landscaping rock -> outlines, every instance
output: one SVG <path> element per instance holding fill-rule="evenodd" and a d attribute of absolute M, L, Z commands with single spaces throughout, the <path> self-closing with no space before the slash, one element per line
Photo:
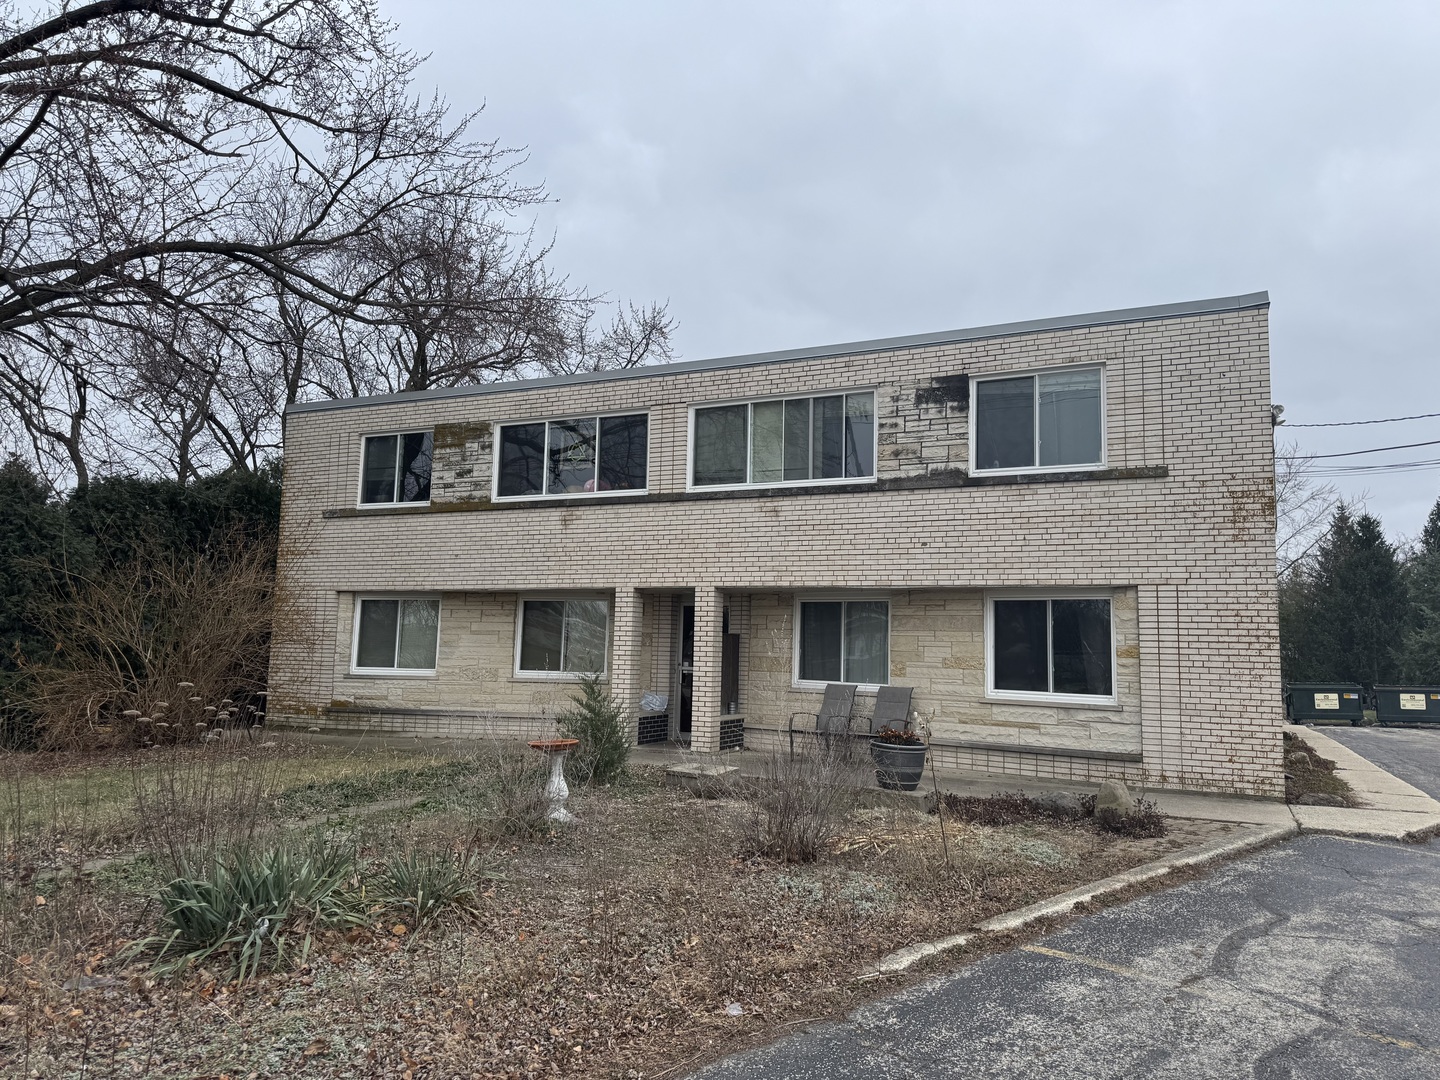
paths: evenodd
<path fill-rule="evenodd" d="M 1346 805 L 1345 800 L 1336 795 L 1320 792 L 1322 793 L 1308 793 L 1299 797 L 1296 801 L 1298 805 L 1342 807 Z"/>
<path fill-rule="evenodd" d="M 1118 816 L 1130 815 L 1135 809 L 1136 803 L 1123 782 L 1116 780 L 1106 780 L 1101 784 L 1096 797 L 1095 811 L 1098 815 L 1102 811 L 1109 811 Z"/>
<path fill-rule="evenodd" d="M 664 781 L 667 786 L 682 788 L 700 798 L 719 798 L 731 793 L 739 772 L 738 767 L 724 765 L 683 763 L 667 767 Z"/>
<path fill-rule="evenodd" d="M 1297 751 L 1287 754 L 1286 759 L 1287 763 L 1298 765 L 1311 766 L 1313 762 L 1309 754 L 1302 751 Z"/>
<path fill-rule="evenodd" d="M 1084 809 L 1079 798 L 1074 792 L 1045 792 L 1034 797 L 1033 802 L 1050 815 L 1066 820 L 1074 820 L 1084 816 Z"/>

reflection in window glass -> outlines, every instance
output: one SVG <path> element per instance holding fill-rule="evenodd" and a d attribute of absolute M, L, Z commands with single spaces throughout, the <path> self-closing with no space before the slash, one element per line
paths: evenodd
<path fill-rule="evenodd" d="M 533 495 L 543 493 L 546 427 L 544 423 L 505 425 L 500 430 L 500 452 L 498 494 L 502 497 Z"/>
<path fill-rule="evenodd" d="M 587 674 L 604 673 L 608 640 L 608 602 L 602 599 L 563 599 L 559 600 L 525 600 L 522 609 L 519 668 L 522 672 Z"/>
<path fill-rule="evenodd" d="M 645 490 L 647 485 L 648 439 L 648 418 L 645 414 L 601 418 L 599 422 L 599 490 Z"/>
<path fill-rule="evenodd" d="M 1022 378 L 986 380 L 976 384 L 975 405 L 975 469 L 1029 468 L 1035 464 L 1034 395 L 1034 380 L 1031 376 Z"/>
<path fill-rule="evenodd" d="M 699 408 L 695 409 L 691 481 L 693 486 L 788 483 L 874 476 L 875 465 L 875 411 L 873 391 L 841 395 L 829 395 Z"/>
<path fill-rule="evenodd" d="M 1101 372 L 1094 369 L 1070 373 L 1062 372 L 1037 376 L 1039 428 L 1039 461 L 1042 466 L 1097 463 L 1102 460 L 1101 445 Z"/>
<path fill-rule="evenodd" d="M 820 480 L 844 477 L 844 447 L 845 405 L 843 395 L 812 399 L 812 477 Z"/>
<path fill-rule="evenodd" d="M 695 486 L 746 483 L 746 457 L 748 408 L 745 404 L 697 409 L 695 413 L 694 450 L 693 473 Z"/>
<path fill-rule="evenodd" d="M 436 667 L 438 644 L 439 598 L 362 598 L 359 602 L 354 667 L 360 669 L 413 671 L 433 671 Z"/>
<path fill-rule="evenodd" d="M 591 491 L 595 490 L 595 434 L 596 422 L 593 418 L 550 422 L 548 426 L 548 453 L 547 494 L 558 494 Z"/>
<path fill-rule="evenodd" d="M 993 606 L 993 653 L 994 687 L 1001 690 L 1033 692 L 1049 692 L 1047 627 L 1048 603 L 1044 600 L 995 600 Z"/>
<path fill-rule="evenodd" d="M 648 457 L 648 416 L 644 413 L 617 416 L 591 417 L 506 425 L 500 426 L 497 495 L 502 498 L 591 494 L 600 491 L 644 491 L 647 487 Z"/>
<path fill-rule="evenodd" d="M 846 477 L 864 477 L 873 475 L 875 441 L 874 398 L 872 393 L 846 395 L 846 408 L 845 452 L 846 456 L 845 473 Z"/>
<path fill-rule="evenodd" d="M 993 600 L 992 605 L 992 639 L 990 643 L 994 690 L 1110 697 L 1114 694 L 1111 600 L 1100 598 L 1079 599 L 1047 599 Z"/>
<path fill-rule="evenodd" d="M 365 437 L 362 454 L 361 504 L 381 504 L 428 501 L 430 496 L 432 457 L 432 436 L 430 432 Z"/>
<path fill-rule="evenodd" d="M 810 682 L 840 682 L 871 685 L 887 685 L 889 674 L 888 641 L 889 602 L 882 601 L 804 601 L 800 604 L 798 679 Z"/>
<path fill-rule="evenodd" d="M 1052 600 L 1053 691 L 1057 693 L 1083 694 L 1108 696 L 1112 693 L 1110 601 L 1101 599 Z"/>

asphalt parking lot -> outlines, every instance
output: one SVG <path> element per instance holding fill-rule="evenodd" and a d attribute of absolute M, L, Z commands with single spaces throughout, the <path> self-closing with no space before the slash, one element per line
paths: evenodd
<path fill-rule="evenodd" d="M 709 1080 L 869 1077 L 1062 1078 L 1236 1078 L 1330 1080 L 1440 1078 L 1440 842 L 1408 845 L 1308 835 L 1241 859 L 1199 879 L 1084 918 L 1018 949 L 990 957 L 857 1012 L 845 1023 L 817 1028 L 769 1047 L 731 1058 L 696 1075 Z"/>
<path fill-rule="evenodd" d="M 1320 728 L 1326 734 L 1397 777 L 1419 788 L 1433 798 L 1440 798 L 1440 727 L 1409 728 L 1352 727 L 1339 725 Z"/>

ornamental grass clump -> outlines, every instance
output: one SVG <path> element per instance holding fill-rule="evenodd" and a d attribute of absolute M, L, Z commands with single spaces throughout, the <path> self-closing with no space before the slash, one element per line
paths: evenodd
<path fill-rule="evenodd" d="M 315 930 L 362 923 L 364 911 L 354 849 L 319 839 L 302 848 L 281 844 L 266 848 L 240 844 L 195 866 L 190 874 L 173 879 L 160 893 L 161 932 L 133 944 L 131 955 L 151 953 L 156 974 L 175 975 L 218 961 L 225 963 L 229 978 L 241 982 L 261 972 L 303 964 L 311 949 Z"/>
<path fill-rule="evenodd" d="M 571 707 L 555 718 L 562 737 L 579 739 L 579 745 L 569 752 L 565 763 L 567 780 L 589 786 L 609 785 L 624 775 L 630 750 L 631 740 L 622 705 L 601 687 L 598 675 L 583 676 Z"/>
<path fill-rule="evenodd" d="M 469 916 L 480 914 L 475 880 L 482 876 L 494 878 L 499 875 L 484 868 L 473 852 L 458 854 L 447 851 L 411 851 L 391 858 L 384 867 L 382 884 L 386 902 L 409 913 L 416 928 L 447 909 Z"/>

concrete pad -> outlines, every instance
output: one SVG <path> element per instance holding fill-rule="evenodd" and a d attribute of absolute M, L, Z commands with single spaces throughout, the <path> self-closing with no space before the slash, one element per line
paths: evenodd
<path fill-rule="evenodd" d="M 672 765 L 666 768 L 664 782 L 668 786 L 681 788 L 701 798 L 713 798 L 725 793 L 733 781 L 739 778 L 740 769 L 734 765 L 712 764 L 691 761 Z"/>
<path fill-rule="evenodd" d="M 1410 840 L 1422 838 L 1440 831 L 1440 813 L 1407 813 L 1385 810 L 1293 805 L 1290 809 L 1301 831 L 1344 836 L 1396 840 Z"/>

